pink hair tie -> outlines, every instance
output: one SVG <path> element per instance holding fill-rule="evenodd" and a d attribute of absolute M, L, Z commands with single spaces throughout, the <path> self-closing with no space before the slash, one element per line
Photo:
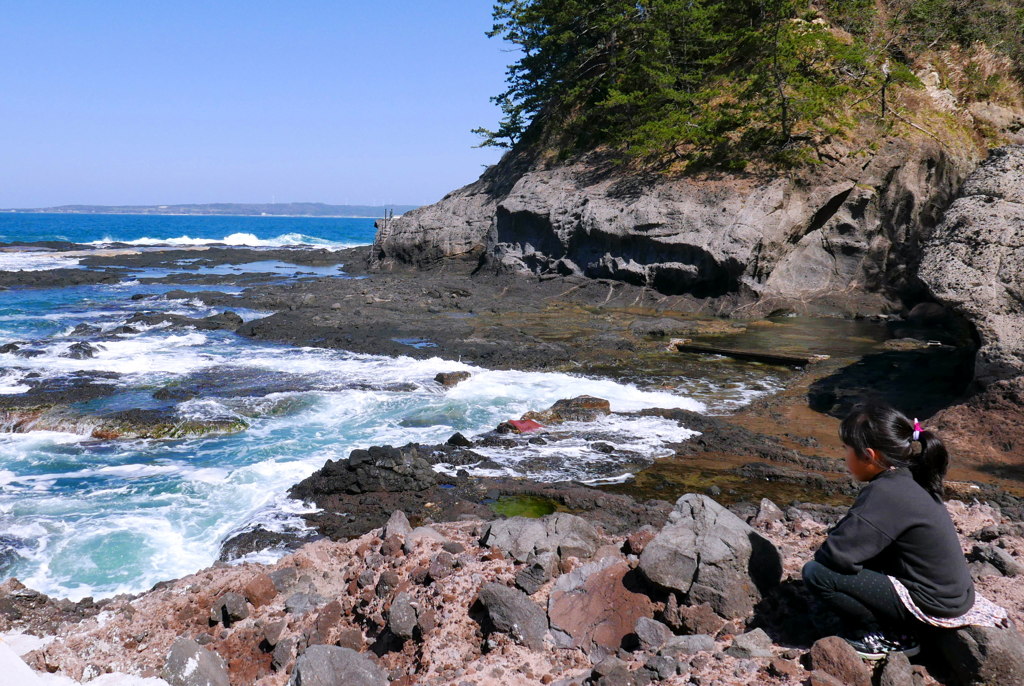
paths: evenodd
<path fill-rule="evenodd" d="M 923 428 L 916 417 L 914 420 L 912 441 L 920 441 L 920 435 L 923 430 Z"/>

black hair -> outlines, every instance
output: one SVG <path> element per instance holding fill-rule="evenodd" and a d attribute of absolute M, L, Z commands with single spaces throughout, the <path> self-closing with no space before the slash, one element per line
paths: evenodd
<path fill-rule="evenodd" d="M 941 440 L 932 431 L 922 430 L 916 442 L 913 437 L 914 423 L 902 413 L 887 404 L 877 401 L 870 401 L 856 405 L 840 426 L 840 436 L 843 443 L 851 448 L 861 457 L 866 456 L 868 448 L 874 449 L 881 467 L 909 468 L 916 482 L 940 500 L 944 493 L 943 480 L 948 469 L 949 459 L 948 452 Z"/>

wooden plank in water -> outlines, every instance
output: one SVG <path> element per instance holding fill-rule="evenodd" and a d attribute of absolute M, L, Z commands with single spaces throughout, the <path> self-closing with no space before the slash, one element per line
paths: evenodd
<path fill-rule="evenodd" d="M 690 339 L 672 339 L 669 345 L 669 350 L 680 352 L 721 355 L 740 360 L 753 361 L 766 364 L 788 366 L 804 366 L 829 359 L 828 355 L 811 354 L 809 353 L 799 354 L 768 352 L 721 347 L 691 343 Z"/>

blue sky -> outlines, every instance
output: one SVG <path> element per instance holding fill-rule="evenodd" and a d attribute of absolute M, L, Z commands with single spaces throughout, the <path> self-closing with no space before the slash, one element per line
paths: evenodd
<path fill-rule="evenodd" d="M 427 203 L 472 180 L 501 153 L 494 149 L 476 149 L 472 127 L 494 125 L 500 113 L 487 99 L 502 89 L 505 67 L 513 58 L 506 45 L 483 34 L 490 28 L 491 2 L 472 0 L 347 1 L 285 0 L 140 2 L 104 0 L 0 0 L 0 207 L 33 207 L 63 204 L 153 204 L 199 202 L 322 201 L 332 203 Z"/>

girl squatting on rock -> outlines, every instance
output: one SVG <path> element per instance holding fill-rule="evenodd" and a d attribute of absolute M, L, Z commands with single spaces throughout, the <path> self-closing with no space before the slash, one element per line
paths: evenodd
<path fill-rule="evenodd" d="M 841 424 L 840 435 L 846 449 L 846 465 L 854 478 L 866 484 L 845 516 L 830 531 L 825 542 L 803 569 L 803 579 L 813 593 L 843 618 L 849 627 L 846 639 L 863 658 L 878 659 L 896 650 L 911 655 L 920 651 L 916 635 L 927 626 L 953 628 L 974 624 L 997 627 L 1007 621 L 1006 611 L 977 594 L 953 524 L 942 500 L 949 458 L 946 448 L 938 437 L 887 404 L 869 403 L 857 406 Z"/>

